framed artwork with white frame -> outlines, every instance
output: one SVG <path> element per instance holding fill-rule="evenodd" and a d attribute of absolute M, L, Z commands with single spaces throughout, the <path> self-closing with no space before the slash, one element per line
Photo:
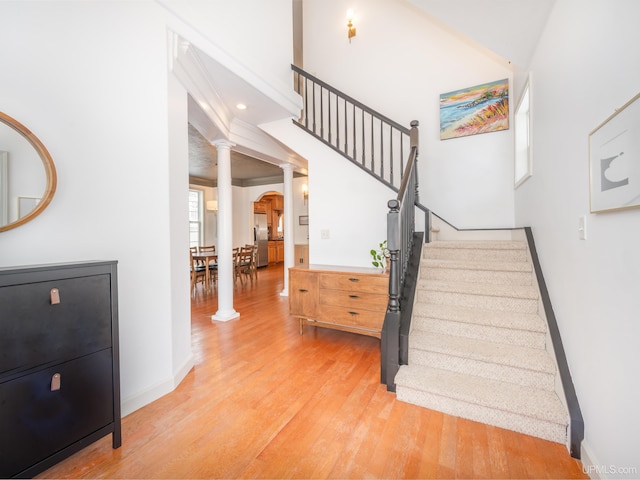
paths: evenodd
<path fill-rule="evenodd" d="M 514 158 L 514 188 L 518 188 L 523 183 L 532 175 L 532 144 L 531 139 L 532 135 L 531 114 L 531 77 L 529 76 L 515 111 L 514 120 L 515 127 L 514 132 L 515 137 L 514 142 L 515 147 Z"/>
<path fill-rule="evenodd" d="M 597 213 L 634 208 L 640 207 L 640 92 L 609 117 L 589 134 L 590 204 L 590 213 Z"/>

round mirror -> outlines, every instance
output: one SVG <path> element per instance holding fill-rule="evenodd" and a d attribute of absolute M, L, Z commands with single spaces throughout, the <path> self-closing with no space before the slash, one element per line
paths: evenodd
<path fill-rule="evenodd" d="M 0 112 L 0 232 L 14 228 L 31 220 L 41 213 L 51 201 L 56 189 L 57 178 L 53 161 L 48 151 L 36 136 L 23 125 L 8 115 Z"/>

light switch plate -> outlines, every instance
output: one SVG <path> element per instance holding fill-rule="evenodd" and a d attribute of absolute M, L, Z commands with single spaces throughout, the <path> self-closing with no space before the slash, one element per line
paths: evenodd
<path fill-rule="evenodd" d="M 582 215 L 584 216 L 579 217 L 578 228 L 579 233 L 579 237 L 582 241 L 587 239 L 587 219 L 586 215 Z"/>
<path fill-rule="evenodd" d="M 323 229 L 320 231 L 321 239 L 329 239 L 330 237 L 330 230 L 328 229 Z"/>

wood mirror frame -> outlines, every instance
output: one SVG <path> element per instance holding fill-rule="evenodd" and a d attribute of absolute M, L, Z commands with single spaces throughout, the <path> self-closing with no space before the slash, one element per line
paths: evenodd
<path fill-rule="evenodd" d="M 57 181 L 57 176 L 53 160 L 47 149 L 37 137 L 32 132 L 19 122 L 13 118 L 1 112 L 0 113 L 0 122 L 12 128 L 27 140 L 27 141 L 36 151 L 42 161 L 46 177 L 46 183 L 45 190 L 39 202 L 34 209 L 22 217 L 13 222 L 4 225 L 0 225 L 0 232 L 6 231 L 15 228 L 32 220 L 40 214 L 46 208 L 53 198 L 56 189 Z"/>

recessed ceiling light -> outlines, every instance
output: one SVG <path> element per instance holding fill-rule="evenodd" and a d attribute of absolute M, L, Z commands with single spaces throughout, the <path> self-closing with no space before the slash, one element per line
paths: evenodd
<path fill-rule="evenodd" d="M 245 110 L 247 107 L 246 105 L 242 103 L 238 103 L 236 106 L 237 109 L 241 110 Z"/>

